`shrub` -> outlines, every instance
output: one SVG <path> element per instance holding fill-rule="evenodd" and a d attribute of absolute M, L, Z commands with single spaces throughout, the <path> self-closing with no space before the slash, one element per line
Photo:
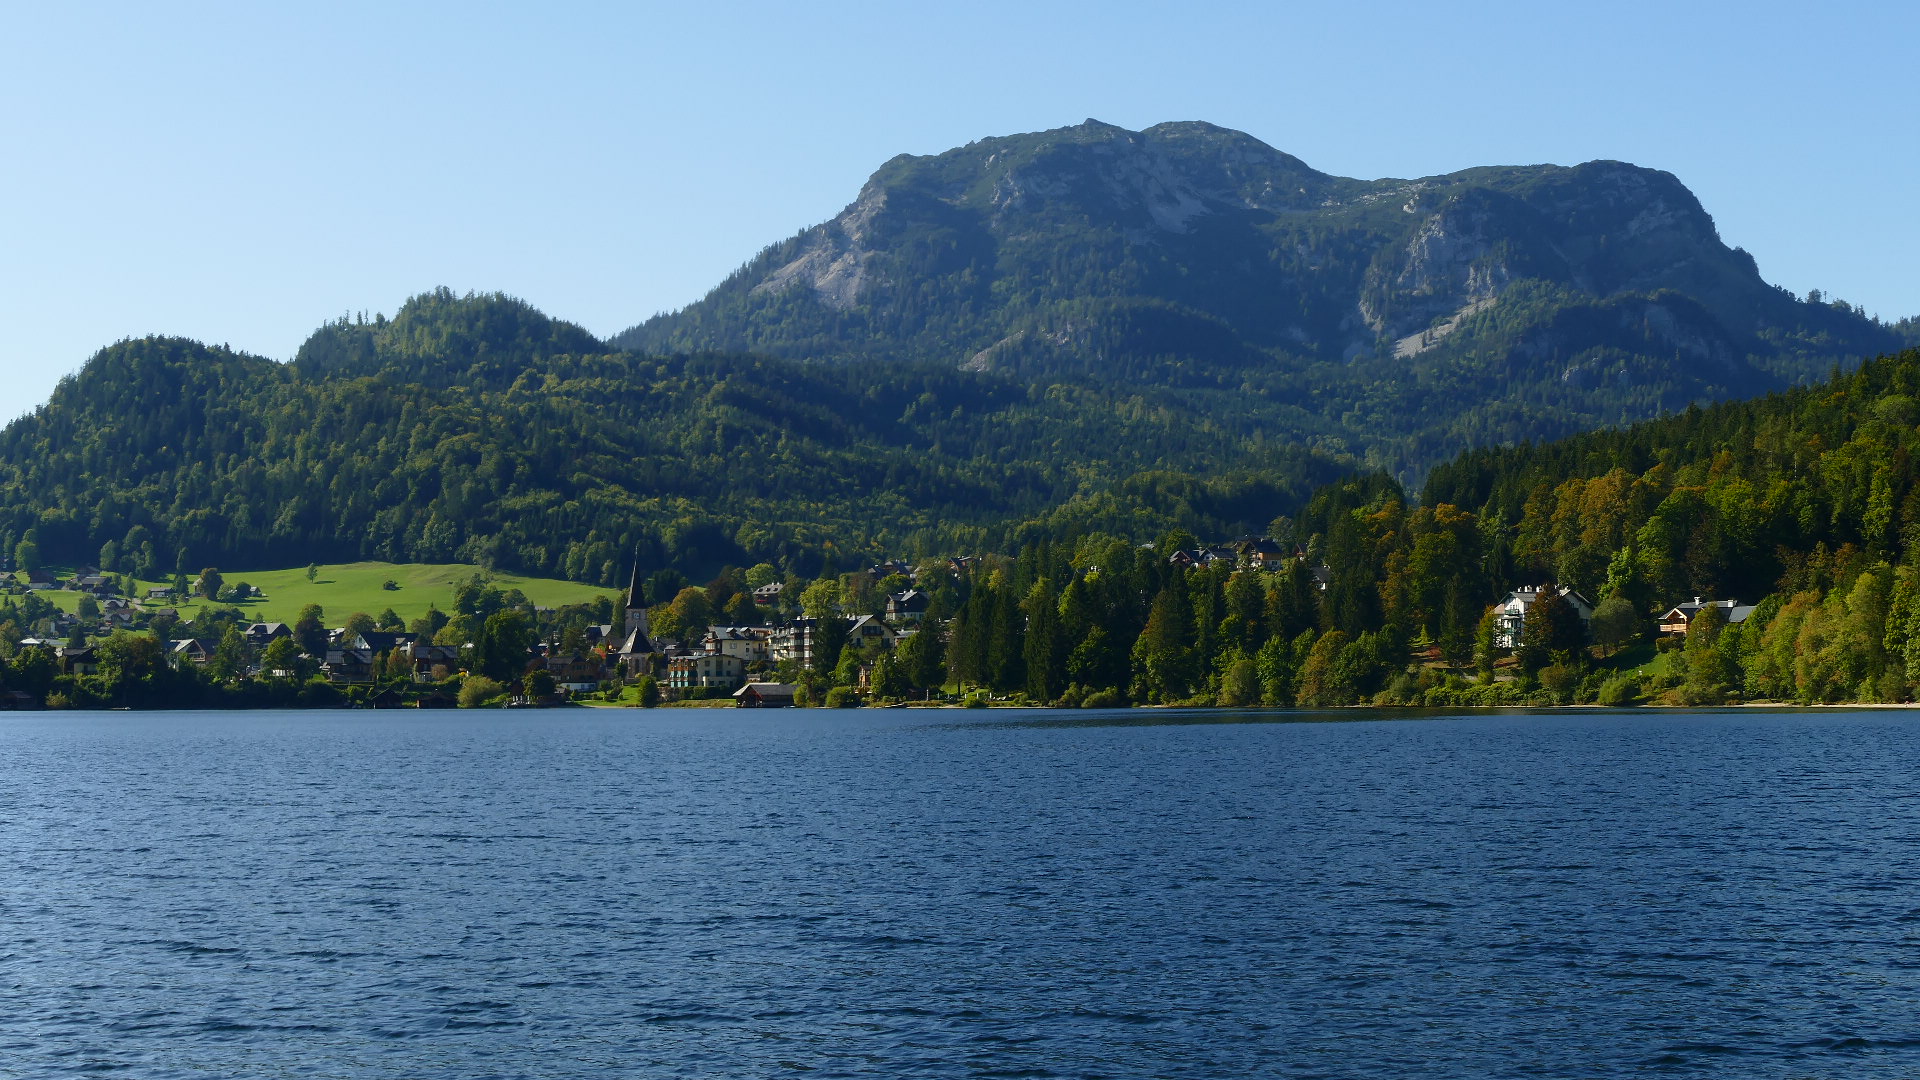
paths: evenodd
<path fill-rule="evenodd" d="M 1081 701 L 1081 707 L 1091 709 L 1104 709 L 1126 707 L 1127 701 L 1116 688 L 1108 688 L 1091 692 Z"/>
<path fill-rule="evenodd" d="M 485 706 L 488 702 L 505 694 L 507 687 L 503 684 L 490 678 L 477 676 L 470 676 L 463 681 L 458 697 L 458 705 L 463 708 L 476 708 Z"/>
<path fill-rule="evenodd" d="M 1578 685 L 1581 674 L 1577 668 L 1565 663 L 1555 663 L 1542 668 L 1538 674 L 1539 681 L 1542 687 L 1557 697 L 1565 697 Z"/>
<path fill-rule="evenodd" d="M 828 690 L 824 703 L 825 707 L 830 709 L 853 708 L 860 707 L 861 703 L 859 696 L 851 687 L 835 686 Z"/>
<path fill-rule="evenodd" d="M 1629 675 L 1607 680 L 1600 688 L 1597 699 L 1599 705 L 1615 707 L 1632 705 L 1638 702 L 1641 691 L 1639 681 L 1636 677 Z"/>

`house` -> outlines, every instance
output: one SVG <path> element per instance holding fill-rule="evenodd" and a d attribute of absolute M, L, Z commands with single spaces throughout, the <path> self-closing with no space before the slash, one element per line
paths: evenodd
<path fill-rule="evenodd" d="M 369 698 L 369 705 L 375 709 L 389 709 L 406 707 L 406 703 L 397 690 L 390 687 Z"/>
<path fill-rule="evenodd" d="M 1331 582 L 1332 574 L 1330 567 L 1323 563 L 1310 568 L 1309 575 L 1313 588 L 1323 592 L 1327 590 Z"/>
<path fill-rule="evenodd" d="M 61 646 L 55 649 L 55 654 L 63 673 L 74 675 L 89 675 L 96 674 L 98 669 L 96 648 L 90 644 L 83 646 Z"/>
<path fill-rule="evenodd" d="M 752 590 L 751 595 L 754 604 L 763 606 L 772 604 L 778 600 L 785 588 L 784 584 L 780 582 L 772 582 L 756 588 Z"/>
<path fill-rule="evenodd" d="M 1691 602 L 1675 605 L 1659 617 L 1659 633 L 1666 635 L 1684 635 L 1701 610 L 1711 607 L 1724 608 L 1727 624 L 1735 624 L 1745 621 L 1755 609 L 1755 605 L 1741 605 L 1735 600 L 1706 600 L 1696 595 Z"/>
<path fill-rule="evenodd" d="M 795 685 L 769 682 L 746 683 L 732 695 L 738 707 L 753 708 L 793 707 L 796 689 Z"/>
<path fill-rule="evenodd" d="M 328 680 L 337 683 L 365 683 L 371 681 L 374 655 L 370 650 L 349 648 L 332 648 L 327 650 L 322 670 Z"/>
<path fill-rule="evenodd" d="M 1262 537 L 1253 539 L 1240 547 L 1241 558 L 1246 565 L 1261 569 L 1273 569 L 1282 566 L 1290 557 L 1290 553 L 1286 547 L 1269 538 Z"/>
<path fill-rule="evenodd" d="M 37 698 L 26 691 L 20 690 L 0 691 L 0 710 L 36 710 L 43 707 Z"/>
<path fill-rule="evenodd" d="M 1497 648 L 1510 649 L 1516 648 L 1522 638 L 1527 610 L 1551 589 L 1569 604 L 1584 624 L 1592 621 L 1593 605 L 1570 586 L 1525 586 L 1510 593 L 1507 598 L 1495 607 L 1494 643 Z"/>
<path fill-rule="evenodd" d="M 770 639 L 773 632 L 767 628 L 749 627 L 709 626 L 708 633 L 701 643 L 707 653 L 718 653 L 737 657 L 750 668 L 764 667 L 768 662 L 771 650 Z"/>
<path fill-rule="evenodd" d="M 175 590 L 170 587 L 155 587 L 147 589 L 144 599 L 149 600 L 171 600 L 174 596 Z"/>
<path fill-rule="evenodd" d="M 79 575 L 68 584 L 71 589 L 93 593 L 97 595 L 106 595 L 115 591 L 116 587 L 112 578 L 97 573 Z"/>
<path fill-rule="evenodd" d="M 771 639 L 771 658 L 775 663 L 791 660 L 804 667 L 810 664 L 813 658 L 813 645 L 818 633 L 819 620 L 811 618 L 800 618 L 774 628 Z M 848 644 L 860 647 L 876 644 L 890 646 L 898 635 L 879 618 L 871 615 L 844 617 L 848 625 Z"/>
<path fill-rule="evenodd" d="M 889 594 L 886 609 L 886 619 L 891 622 L 918 624 L 925 617 L 929 607 L 930 599 L 927 593 L 918 589 L 909 589 L 901 592 Z"/>
<path fill-rule="evenodd" d="M 898 636 L 881 618 L 871 615 L 861 615 L 850 619 L 848 643 L 863 648 L 875 645 L 890 648 Z"/>
<path fill-rule="evenodd" d="M 409 643 L 405 651 L 405 655 L 412 668 L 412 679 L 416 682 L 438 682 L 446 679 L 462 670 L 461 649 L 457 646 L 416 642 Z"/>
<path fill-rule="evenodd" d="M 741 658 L 721 653 L 703 653 L 672 658 L 667 662 L 667 689 L 673 697 L 692 688 L 716 688 L 731 691 L 745 683 L 746 664 Z"/>
<path fill-rule="evenodd" d="M 564 656 L 550 654 L 543 659 L 544 667 L 553 677 L 557 686 L 571 693 L 587 693 L 598 689 L 600 683 L 606 676 L 606 665 L 597 655 L 583 655 Z"/>
<path fill-rule="evenodd" d="M 40 569 L 25 572 L 25 587 L 31 590 L 50 590 L 58 587 L 57 581 L 51 571 Z M 16 581 L 20 576 L 16 574 Z"/>
<path fill-rule="evenodd" d="M 804 667 L 811 663 L 812 645 L 818 626 L 818 620 L 811 618 L 802 618 L 793 620 L 775 628 L 770 640 L 770 656 L 775 663 L 791 660 Z"/>
<path fill-rule="evenodd" d="M 376 654 L 393 652 L 397 649 L 403 650 L 417 639 L 417 635 L 405 632 L 383 631 L 364 631 L 356 635 L 350 644 L 351 648 L 368 650 Z M 263 624 L 277 627 L 283 624 Z"/>
<path fill-rule="evenodd" d="M 263 623 L 253 623 L 246 626 L 243 633 L 249 645 L 257 648 L 270 644 L 273 639 L 283 637 L 291 637 L 291 629 L 286 624 L 278 622 L 265 622 Z"/>
<path fill-rule="evenodd" d="M 169 656 L 177 660 L 183 659 L 196 664 L 203 665 L 211 659 L 218 644 L 210 640 L 189 638 L 169 640 Z"/>
<path fill-rule="evenodd" d="M 869 567 L 866 572 L 871 579 L 878 580 L 897 574 L 911 580 L 914 575 L 914 568 L 902 560 L 894 559 L 889 559 Z"/>

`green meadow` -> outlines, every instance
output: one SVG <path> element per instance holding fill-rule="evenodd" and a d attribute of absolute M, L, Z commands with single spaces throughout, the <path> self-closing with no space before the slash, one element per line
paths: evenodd
<path fill-rule="evenodd" d="M 454 586 L 478 572 L 478 567 L 464 564 L 401 564 L 382 562 L 322 564 L 311 582 L 306 567 L 258 570 L 220 569 L 226 584 L 247 583 L 265 592 L 264 598 L 233 604 L 255 621 L 292 623 L 306 604 L 320 604 L 329 625 L 339 625 L 357 611 L 376 616 L 389 607 L 408 622 L 425 614 L 431 606 L 452 613 Z M 518 589 L 537 607 L 551 607 L 590 602 L 601 596 L 619 597 L 619 590 L 548 578 L 494 572 L 489 580 L 500 589 Z M 70 612 L 79 602 L 80 593 L 58 590 L 39 593 Z M 196 598 L 174 603 L 183 618 L 190 618 L 204 603 Z M 171 585 L 171 581 L 138 581 L 141 596 L 150 588 Z M 390 580 L 397 588 L 384 588 Z"/>

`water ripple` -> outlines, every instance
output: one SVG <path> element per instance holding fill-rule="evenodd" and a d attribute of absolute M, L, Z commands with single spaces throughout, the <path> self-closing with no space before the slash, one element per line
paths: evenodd
<path fill-rule="evenodd" d="M 904 710 L 881 713 L 513 713 L 410 717 L 294 714 L 48 715 L 6 718 L 0 792 L 0 1076 L 412 1078 L 761 1075 L 956 1077 L 1624 1077 L 1663 1073 L 1757 1077 L 1920 1076 L 1920 945 L 1914 852 L 1920 841 L 1920 726 L 1893 712 L 1420 717 L 1353 722 L 1361 714 L 1027 713 L 978 717 Z"/>

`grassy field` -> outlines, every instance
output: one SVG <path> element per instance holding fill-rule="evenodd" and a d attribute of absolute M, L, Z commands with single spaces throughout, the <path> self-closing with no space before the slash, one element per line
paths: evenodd
<path fill-rule="evenodd" d="M 328 625 L 339 625 L 357 611 L 376 616 L 389 607 L 407 621 L 424 615 L 432 605 L 450 613 L 453 609 L 453 587 L 476 572 L 477 568 L 466 564 L 398 564 L 379 562 L 320 565 L 314 581 L 307 581 L 307 568 L 220 571 L 227 584 L 247 583 L 266 592 L 266 598 L 234 604 L 255 621 L 294 622 L 305 604 L 321 604 Z M 588 602 L 602 595 L 618 598 L 621 591 L 560 580 L 496 573 L 491 580 L 499 589 L 519 589 L 536 606 L 551 607 Z M 81 594 L 60 590 L 40 593 L 65 610 L 73 611 Z M 183 618 L 190 618 L 202 602 L 194 600 L 175 603 Z M 142 581 L 137 585 L 143 595 L 147 588 L 171 585 L 170 581 Z M 389 579 L 399 586 L 391 591 L 382 587 Z"/>

